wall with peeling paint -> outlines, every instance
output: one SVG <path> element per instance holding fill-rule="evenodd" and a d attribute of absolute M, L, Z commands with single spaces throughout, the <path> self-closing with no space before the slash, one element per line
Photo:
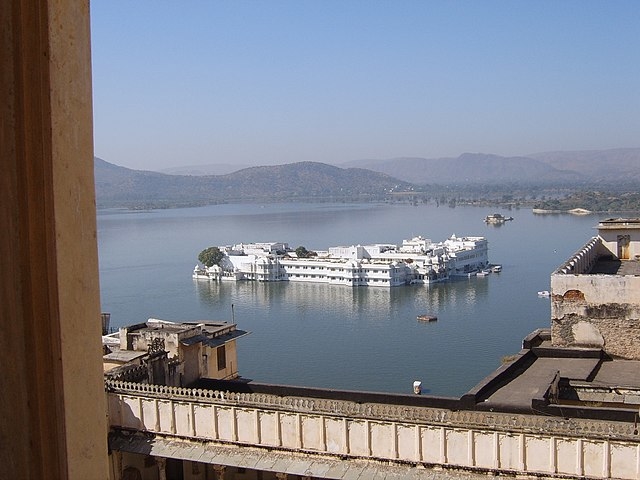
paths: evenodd
<path fill-rule="evenodd" d="M 590 270 L 602 256 L 616 257 L 616 239 L 621 235 L 629 234 L 631 241 L 628 248 L 632 255 L 640 251 L 640 239 L 634 229 L 615 228 L 601 225 L 600 236 L 592 239 L 554 272 L 551 277 L 551 316 L 552 344 L 556 346 L 585 347 L 603 348 L 612 357 L 640 360 L 640 275 L 603 274 L 589 274 Z"/>

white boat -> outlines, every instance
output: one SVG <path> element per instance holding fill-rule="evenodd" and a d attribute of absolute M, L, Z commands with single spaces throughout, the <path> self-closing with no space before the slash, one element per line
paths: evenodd
<path fill-rule="evenodd" d="M 513 217 L 507 217 L 502 215 L 498 213 L 494 213 L 494 214 L 487 215 L 484 220 L 485 223 L 492 224 L 502 224 L 506 222 L 506 221 L 510 221 L 513 220 Z"/>
<path fill-rule="evenodd" d="M 495 273 L 500 273 L 502 269 L 502 266 L 500 265 L 493 265 L 491 268 L 491 270 Z"/>
<path fill-rule="evenodd" d="M 484 277 L 484 276 L 488 276 L 491 272 L 491 270 L 487 269 L 485 269 L 478 272 L 477 271 L 477 276 Z"/>
<path fill-rule="evenodd" d="M 545 290 L 546 291 L 538 291 L 537 294 L 540 297 L 548 297 L 550 296 L 550 292 Z"/>

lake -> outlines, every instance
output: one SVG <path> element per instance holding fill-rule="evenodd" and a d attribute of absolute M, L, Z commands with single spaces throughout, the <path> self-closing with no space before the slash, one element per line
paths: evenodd
<path fill-rule="evenodd" d="M 551 272 L 595 234 L 598 221 L 609 216 L 535 215 L 529 209 L 499 210 L 478 207 L 392 204 L 245 204 L 148 211 L 99 210 L 98 231 L 102 309 L 111 313 L 111 327 L 142 322 L 151 317 L 174 321 L 213 320 L 235 321 L 240 329 L 253 332 L 238 341 L 239 370 L 242 376 L 259 382 L 411 394 L 413 380 L 422 380 L 425 394 L 460 396 L 499 366 L 503 356 L 519 352 L 523 338 L 534 329 L 550 325 L 550 299 L 537 297 L 537 290 L 548 290 Z M 293 248 L 302 245 L 311 250 L 324 250 L 331 246 L 376 243 L 397 243 L 419 234 L 438 242 L 453 234 L 461 236 L 485 236 L 489 243 L 489 261 L 504 266 L 500 274 L 435 284 L 398 287 L 350 287 L 320 284 L 195 281 L 190 277 L 200 251 L 206 247 L 246 242 L 283 241 Z M 501 226 L 485 225 L 484 216 L 495 211 L 515 218 Z M 415 320 L 418 313 L 436 314 L 439 321 L 426 323 Z"/>

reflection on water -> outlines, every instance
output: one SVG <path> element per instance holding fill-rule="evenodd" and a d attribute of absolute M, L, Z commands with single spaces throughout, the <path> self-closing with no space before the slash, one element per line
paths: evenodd
<path fill-rule="evenodd" d="M 257 381 L 334 388 L 411 393 L 413 380 L 422 380 L 424 389 L 438 395 L 462 395 L 498 366 L 502 356 L 519 351 L 523 337 L 536 328 L 549 326 L 550 300 L 537 298 L 536 291 L 549 289 L 549 273 L 590 238 L 598 217 L 538 216 L 524 210 L 508 213 L 516 219 L 498 230 L 483 223 L 487 212 L 480 208 L 388 205 L 284 205 L 226 205 L 128 214 L 113 211 L 98 216 L 101 290 L 103 311 L 112 312 L 111 321 L 115 327 L 156 317 L 179 321 L 205 319 L 236 321 L 241 328 L 254 333 L 238 341 L 240 373 Z M 282 241 L 321 250 L 330 246 L 381 242 L 396 243 L 419 234 L 437 241 L 453 235 L 484 235 L 489 241 L 489 260 L 503 265 L 503 273 L 427 286 L 419 285 L 393 288 L 361 287 L 304 283 L 209 282 L 190 279 L 198 252 L 207 246 L 260 241 Z M 437 322 L 418 322 L 417 314 L 437 314 Z"/>
<path fill-rule="evenodd" d="M 417 285 L 397 288 L 349 287 L 323 284 L 283 282 L 273 283 L 192 281 L 199 301 L 212 310 L 227 308 L 233 303 L 235 321 L 254 334 L 241 342 L 240 353 L 242 359 L 253 358 L 251 376 L 260 381 L 282 382 L 333 388 L 361 389 L 365 379 L 369 390 L 408 392 L 414 379 L 422 379 L 431 391 L 465 391 L 470 385 L 464 377 L 459 379 L 451 371 L 444 376 L 438 371 L 445 358 L 471 347 L 477 339 L 477 327 L 464 324 L 482 322 L 480 302 L 486 301 L 490 283 L 487 279 L 471 279 L 427 286 Z M 429 313 L 439 316 L 436 323 L 425 323 L 417 320 L 417 314 Z M 277 357 L 289 360 L 272 363 L 264 360 Z M 438 381 L 447 387 L 438 388 Z"/>
<path fill-rule="evenodd" d="M 317 283 L 278 282 L 264 283 L 249 281 L 222 281 L 192 280 L 200 302 L 210 307 L 228 306 L 230 301 L 252 312 L 262 312 L 270 317 L 281 310 L 286 311 L 320 307 L 325 314 L 330 313 L 340 319 L 361 318 L 366 323 L 377 321 L 390 322 L 391 318 L 405 315 L 415 318 L 417 314 L 426 313 L 439 315 L 453 305 L 459 310 L 472 310 L 477 301 L 487 296 L 490 282 L 485 279 L 470 279 L 429 285 L 414 285 L 396 288 L 372 287 L 350 287 Z"/>

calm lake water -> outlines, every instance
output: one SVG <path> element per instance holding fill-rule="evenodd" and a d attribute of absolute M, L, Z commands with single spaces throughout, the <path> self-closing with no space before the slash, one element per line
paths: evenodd
<path fill-rule="evenodd" d="M 239 328 L 253 332 L 238 341 L 240 375 L 260 382 L 411 394 L 413 380 L 421 380 L 426 394 L 460 396 L 500 365 L 501 357 L 518 352 L 523 338 L 534 329 L 550 326 L 550 299 L 538 298 L 536 291 L 549 289 L 550 273 L 597 232 L 593 229 L 604 216 L 535 215 L 529 210 L 497 211 L 515 218 L 501 227 L 485 225 L 482 218 L 495 210 L 473 207 L 448 207 L 375 204 L 273 204 L 265 205 L 226 205 L 143 212 L 99 211 L 98 220 L 102 311 L 111 312 L 111 327 L 141 322 L 151 317 L 177 321 L 189 321 L 207 319 L 232 321 L 232 314 Z M 398 243 L 417 234 L 440 242 L 453 234 L 486 236 L 489 241 L 489 261 L 503 265 L 502 273 L 428 286 L 418 285 L 393 288 L 360 287 L 356 288 L 315 284 L 194 281 L 190 276 L 200 251 L 209 246 L 246 242 L 279 241 L 321 250 L 331 246 L 373 243 Z M 438 316 L 438 322 L 419 323 L 415 315 L 429 312 Z"/>

